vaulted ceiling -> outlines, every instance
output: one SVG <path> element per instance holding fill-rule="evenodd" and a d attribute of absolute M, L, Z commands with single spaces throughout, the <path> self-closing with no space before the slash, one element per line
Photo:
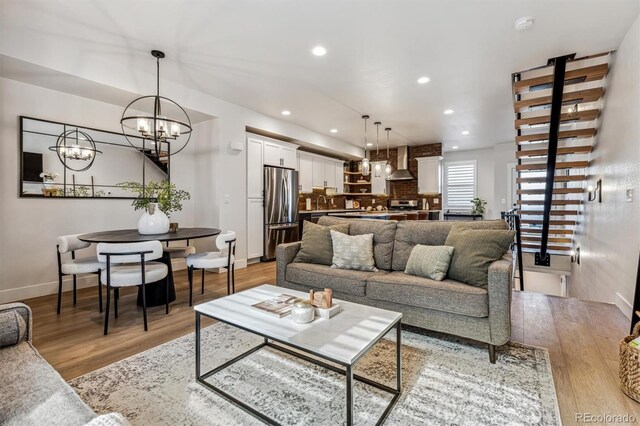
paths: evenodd
<path fill-rule="evenodd" d="M 549 57 L 575 52 L 580 56 L 615 50 L 639 12 L 639 0 L 385 0 L 368 1 L 338 0 L 192 0 L 188 1 L 162 0 L 0 0 L 0 23 L 3 37 L 14 37 L 11 43 L 23 43 L 25 49 L 40 41 L 51 45 L 50 54 L 56 55 L 56 49 L 75 50 L 79 68 L 86 61 L 98 60 L 125 63 L 130 68 L 155 72 L 155 65 L 148 51 L 154 48 L 166 51 L 161 77 L 229 101 L 349 142 L 361 146 L 363 126 L 360 116 L 365 113 L 393 129 L 392 145 L 443 142 L 446 150 L 455 145 L 462 149 L 481 148 L 514 139 L 510 73 L 544 64 Z M 533 16 L 536 24 L 526 31 L 514 31 L 513 22 L 521 16 Z M 323 45 L 328 53 L 320 58 L 310 53 L 315 45 Z M 427 75 L 431 82 L 421 85 L 415 80 Z M 454 114 L 444 115 L 444 109 L 454 109 Z M 289 117 L 280 115 L 284 109 L 291 111 Z"/>

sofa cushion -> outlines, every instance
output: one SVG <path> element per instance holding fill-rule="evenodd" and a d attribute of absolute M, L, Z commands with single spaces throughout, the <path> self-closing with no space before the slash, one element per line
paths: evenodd
<path fill-rule="evenodd" d="M 27 324 L 23 317 L 15 310 L 0 311 L 0 348 L 18 344 L 24 338 L 27 333 Z"/>
<path fill-rule="evenodd" d="M 330 233 L 331 229 L 342 233 L 347 234 L 349 230 L 349 223 L 344 223 L 327 226 L 323 226 L 308 221 L 304 221 L 303 226 L 303 230 L 300 249 L 295 257 L 294 262 L 309 263 L 314 263 L 327 265 L 331 265 L 333 257 L 332 240 Z"/>
<path fill-rule="evenodd" d="M 84 425 L 97 416 L 79 397 L 74 391 L 62 378 L 39 354 L 29 343 L 23 342 L 0 350 L 0 365 L 2 369 L 0 376 L 0 387 L 2 396 L 0 400 L 0 424 L 7 425 Z"/>
<path fill-rule="evenodd" d="M 353 235 L 374 234 L 374 257 L 377 269 L 391 270 L 395 234 L 398 222 L 394 221 L 367 219 L 345 219 L 328 216 L 322 216 L 317 223 L 326 226 L 341 223 L 350 223 L 349 235 Z"/>
<path fill-rule="evenodd" d="M 452 228 L 446 240 L 446 245 L 455 247 L 448 273 L 450 278 L 476 286 L 486 287 L 488 283 L 488 269 L 492 262 L 501 259 L 510 246 L 514 239 L 515 231 L 492 229 L 473 229 L 463 223 L 459 223 Z"/>
<path fill-rule="evenodd" d="M 442 311 L 476 317 L 488 317 L 488 294 L 486 289 L 472 286 L 449 279 L 438 281 L 406 274 L 397 270 L 387 274 L 374 276 L 367 279 L 366 289 L 368 298 L 406 305 Z"/>
<path fill-rule="evenodd" d="M 356 235 L 352 236 L 344 234 L 334 230 L 330 230 L 333 243 L 333 253 L 332 268 L 343 269 L 366 271 L 377 271 L 373 255 L 373 234 Z"/>
<path fill-rule="evenodd" d="M 393 255 L 392 270 L 397 271 L 404 271 L 413 247 L 418 244 L 425 245 L 444 245 L 449 232 L 451 228 L 456 222 L 450 221 L 403 221 L 398 223 L 393 246 Z M 507 229 L 506 222 L 502 220 L 489 220 L 487 221 L 479 221 L 463 222 L 473 229 Z"/>
<path fill-rule="evenodd" d="M 357 296 L 365 296 L 366 292 L 366 280 L 371 277 L 387 274 L 384 272 L 371 272 L 351 270 L 336 269 L 329 266 L 316 264 L 304 263 L 290 263 L 286 269 L 286 280 L 293 283 L 307 286 L 311 288 L 318 289 L 330 288 L 335 291 L 349 294 Z"/>
<path fill-rule="evenodd" d="M 454 249 L 453 247 L 445 246 L 437 246 L 415 245 L 407 262 L 407 266 L 404 273 L 430 279 L 441 281 L 446 277 L 450 262 Z"/>

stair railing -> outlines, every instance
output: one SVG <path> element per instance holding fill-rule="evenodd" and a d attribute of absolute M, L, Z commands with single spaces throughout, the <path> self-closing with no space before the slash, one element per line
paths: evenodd
<path fill-rule="evenodd" d="M 517 212 L 516 208 L 505 212 L 501 212 L 501 218 L 506 221 L 509 229 L 516 231 L 515 241 L 511 247 L 512 254 L 515 249 L 517 256 L 517 264 L 519 277 L 519 283 L 520 291 L 524 291 L 524 270 L 522 256 L 522 245 L 520 225 L 520 218 Z"/>

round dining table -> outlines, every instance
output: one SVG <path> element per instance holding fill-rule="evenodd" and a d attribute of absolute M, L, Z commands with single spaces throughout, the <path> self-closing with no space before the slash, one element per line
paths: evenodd
<path fill-rule="evenodd" d="M 78 237 L 82 241 L 93 243 L 132 243 L 150 241 L 159 241 L 163 242 L 180 241 L 211 237 L 220 234 L 221 230 L 214 228 L 179 228 L 174 232 L 169 232 L 162 234 L 144 235 L 139 233 L 137 229 L 129 229 L 105 231 L 83 234 Z M 157 306 L 165 304 L 166 294 L 163 281 L 158 281 L 153 283 L 149 283 L 146 292 L 147 306 Z M 161 261 L 167 265 L 169 269 L 170 288 L 169 291 L 169 302 L 175 301 L 176 297 L 170 253 L 164 251 Z M 139 288 L 138 295 L 138 305 L 142 306 L 142 294 Z"/>

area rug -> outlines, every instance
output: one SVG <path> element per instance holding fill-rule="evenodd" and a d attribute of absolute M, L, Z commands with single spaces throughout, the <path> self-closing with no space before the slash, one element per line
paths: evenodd
<path fill-rule="evenodd" d="M 547 349 L 511 344 L 499 348 L 497 364 L 489 364 L 486 346 L 439 335 L 427 335 L 403 331 L 403 393 L 386 421 L 388 425 L 553 425 L 561 424 Z M 121 412 L 134 425 L 241 425 L 262 424 L 258 420 L 194 381 L 195 355 L 194 335 L 192 333 L 70 381 L 82 399 L 98 413 Z M 207 380 L 235 397 L 251 405 L 282 425 L 339 425 L 346 423 L 345 377 L 270 348 L 263 348 Z M 262 338 L 218 322 L 202 331 L 203 371 L 207 371 L 260 343 Z M 395 346 L 393 331 L 356 364 L 356 373 L 393 387 L 395 383 Z M 390 395 L 357 381 L 354 390 L 354 424 L 373 425 L 390 400 Z"/>

